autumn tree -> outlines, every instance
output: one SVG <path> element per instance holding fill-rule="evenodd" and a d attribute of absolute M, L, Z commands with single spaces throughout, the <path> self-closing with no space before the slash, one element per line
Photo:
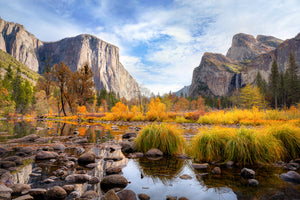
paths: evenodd
<path fill-rule="evenodd" d="M 205 99 L 200 96 L 199 96 L 196 102 L 197 108 L 199 110 L 204 111 L 205 109 Z"/>
<path fill-rule="evenodd" d="M 238 102 L 235 102 L 242 107 L 250 109 L 251 108 L 254 106 L 260 108 L 266 107 L 265 106 L 265 101 L 263 96 L 260 92 L 259 88 L 256 86 L 246 85 L 245 87 L 241 89 L 238 98 Z"/>
<path fill-rule="evenodd" d="M 63 62 L 56 64 L 53 66 L 53 71 L 54 79 L 56 83 L 60 90 L 60 95 L 61 109 L 63 112 L 64 116 L 66 116 L 65 103 L 65 96 L 67 92 L 67 84 L 70 79 L 72 72 L 67 65 Z"/>
<path fill-rule="evenodd" d="M 274 60 L 272 65 L 271 72 L 271 73 L 269 77 L 269 87 L 271 92 L 272 98 L 272 102 L 275 102 L 271 104 L 274 105 L 274 108 L 277 109 L 278 101 L 278 93 L 279 89 L 280 77 L 276 60 Z"/>
<path fill-rule="evenodd" d="M 176 103 L 175 102 L 174 108 L 176 112 L 180 111 L 183 112 L 187 110 L 189 106 L 189 102 L 186 98 L 182 97 L 180 97 Z"/>
<path fill-rule="evenodd" d="M 161 99 L 157 97 L 156 99 L 152 98 L 149 104 L 148 108 L 148 112 L 146 114 L 146 118 L 150 121 L 161 121 L 167 117 L 166 112 L 166 105 L 159 100 Z"/>

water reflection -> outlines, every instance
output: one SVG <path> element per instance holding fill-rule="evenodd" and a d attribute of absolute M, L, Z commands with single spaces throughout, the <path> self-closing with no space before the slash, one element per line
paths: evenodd
<path fill-rule="evenodd" d="M 185 161 L 176 157 L 172 157 L 172 158 L 168 157 L 164 157 L 158 160 L 152 160 L 145 157 L 144 157 L 137 160 L 142 174 L 142 176 L 146 176 L 151 177 L 154 183 L 160 181 L 164 184 L 168 184 L 170 182 L 179 175 L 182 171 L 183 166 Z"/>

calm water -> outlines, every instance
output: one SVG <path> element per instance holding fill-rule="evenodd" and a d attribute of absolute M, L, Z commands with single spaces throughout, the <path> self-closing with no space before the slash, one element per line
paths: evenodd
<path fill-rule="evenodd" d="M 206 199 L 274 199 L 275 195 L 289 199 L 300 199 L 300 185 L 294 185 L 283 181 L 278 177 L 282 173 L 287 171 L 283 169 L 274 167 L 250 167 L 256 171 L 256 178 L 259 182 L 259 187 L 250 187 L 247 182 L 240 177 L 240 168 L 233 168 L 229 169 L 221 165 L 222 175 L 211 175 L 211 168 L 200 170 L 195 170 L 191 167 L 192 161 L 185 159 L 181 159 L 174 157 L 168 157 L 158 160 L 150 160 L 144 157 L 137 159 L 126 159 L 120 150 L 113 152 L 105 152 L 95 146 L 94 151 L 97 155 L 106 156 L 121 156 L 125 158 L 121 161 L 110 163 L 106 163 L 102 160 L 99 164 L 100 167 L 88 171 L 89 175 L 103 177 L 103 169 L 112 166 L 123 166 L 123 174 L 130 183 L 126 188 L 133 190 L 136 194 L 145 193 L 155 200 L 164 199 L 168 196 L 186 197 L 191 200 Z M 42 137 L 53 137 L 73 135 L 74 131 L 78 131 L 81 136 L 88 137 L 89 142 L 99 144 L 112 138 L 120 140 L 123 133 L 131 130 L 129 125 L 119 126 L 119 130 L 111 130 L 112 124 L 69 124 L 51 121 L 45 122 L 30 121 L 14 122 L 0 121 L 0 141 L 3 145 L 9 139 L 22 137 L 26 135 L 34 133 L 38 134 Z M 31 183 L 35 186 L 49 187 L 56 184 L 61 185 L 65 183 L 61 182 L 57 182 L 52 184 L 42 185 L 41 181 L 58 168 L 59 163 L 33 163 L 28 164 L 14 174 L 15 181 L 25 183 Z M 30 177 L 29 175 L 34 167 L 40 167 L 44 170 L 42 177 Z M 185 137 L 188 139 L 198 132 L 193 128 L 185 128 Z M 184 174 L 190 175 L 193 179 L 184 180 L 179 177 Z M 99 184 L 93 186 L 94 191 L 101 192 Z M 81 189 L 89 187 L 83 184 Z"/>

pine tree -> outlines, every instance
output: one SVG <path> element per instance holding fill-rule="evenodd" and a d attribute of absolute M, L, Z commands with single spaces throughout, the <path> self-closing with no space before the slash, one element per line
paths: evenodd
<path fill-rule="evenodd" d="M 280 79 L 278 68 L 276 60 L 274 60 L 272 65 L 271 72 L 271 73 L 269 77 L 269 87 L 271 92 L 272 98 L 272 106 L 273 104 L 275 109 L 277 109 L 278 103 L 278 95 Z M 274 100 L 274 104 L 273 103 Z"/>
<path fill-rule="evenodd" d="M 296 64 L 295 58 L 292 52 L 290 52 L 289 62 L 289 66 L 287 70 L 288 74 L 287 84 L 288 92 L 288 101 L 290 105 L 291 105 L 299 101 L 299 94 L 300 90 L 299 86 L 298 67 Z"/>
<path fill-rule="evenodd" d="M 267 84 L 265 80 L 263 79 L 262 78 L 260 72 L 258 71 L 256 78 L 256 85 L 260 90 L 260 92 L 264 95 L 268 94 L 267 93 Z"/>

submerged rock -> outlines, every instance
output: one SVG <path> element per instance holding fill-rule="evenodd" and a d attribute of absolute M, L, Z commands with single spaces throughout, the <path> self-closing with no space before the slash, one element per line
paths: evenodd
<path fill-rule="evenodd" d="M 135 192 L 134 192 L 131 190 L 125 189 L 127 190 L 123 190 L 118 193 L 117 192 L 117 196 L 118 196 L 120 200 L 136 200 L 136 196 Z"/>
<path fill-rule="evenodd" d="M 124 139 L 128 139 L 137 137 L 137 133 L 133 132 L 129 133 L 125 133 L 122 137 Z"/>
<path fill-rule="evenodd" d="M 246 179 L 254 179 L 255 177 L 255 171 L 251 169 L 245 168 L 244 167 L 241 171 L 241 176 Z"/>
<path fill-rule="evenodd" d="M 33 196 L 35 199 L 44 199 L 46 195 L 47 190 L 43 188 L 36 188 L 34 189 L 30 189 L 29 191 L 29 195 Z"/>
<path fill-rule="evenodd" d="M 65 185 L 64 184 L 63 189 L 69 194 L 73 191 L 74 191 L 75 186 L 73 185 Z"/>
<path fill-rule="evenodd" d="M 134 143 L 134 142 L 125 141 L 121 143 L 121 151 L 124 153 L 132 153 L 136 151 L 136 149 Z"/>
<path fill-rule="evenodd" d="M 282 173 L 280 176 L 281 179 L 288 182 L 297 183 L 299 184 L 300 182 L 300 177 L 299 173 L 298 173 L 294 171 L 289 171 L 286 173 Z"/>

